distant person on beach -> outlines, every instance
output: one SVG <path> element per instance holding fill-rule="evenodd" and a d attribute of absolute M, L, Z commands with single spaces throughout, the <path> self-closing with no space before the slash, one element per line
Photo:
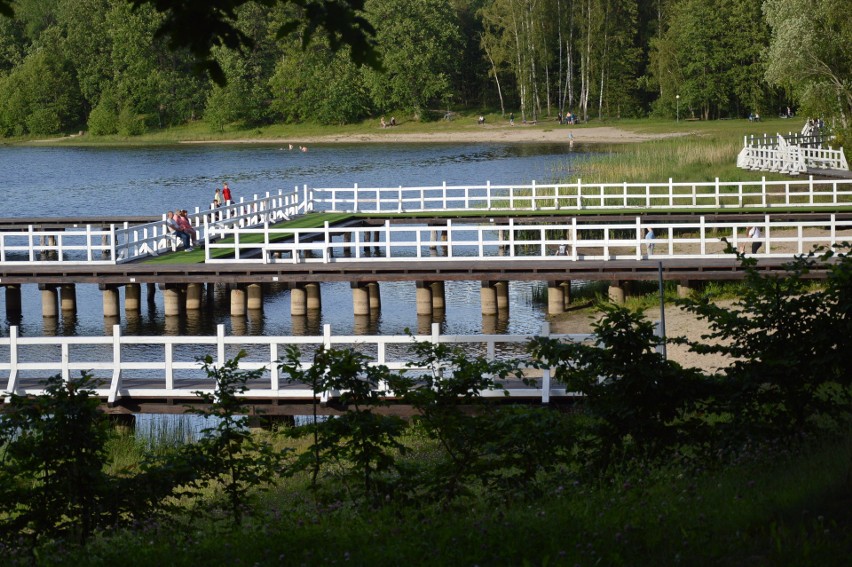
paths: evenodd
<path fill-rule="evenodd" d="M 222 197 L 223 201 L 224 199 L 225 204 L 230 204 L 232 200 L 231 190 L 230 189 L 226 181 L 224 184 L 223 182 Z"/>
<path fill-rule="evenodd" d="M 510 113 L 509 120 L 510 126 L 514 126 L 514 112 Z"/>
<path fill-rule="evenodd" d="M 221 204 L 222 201 L 220 189 L 217 188 L 215 191 L 213 201 L 213 206 L 214 208 L 218 208 Z"/>
<path fill-rule="evenodd" d="M 481 115 L 480 115 L 478 119 L 478 124 L 481 125 L 485 123 L 485 117 Z"/>
<path fill-rule="evenodd" d="M 387 124 L 383 115 L 380 120 L 380 125 L 383 129 L 387 127 Z"/>
<path fill-rule="evenodd" d="M 391 117 L 390 126 L 392 126 L 392 127 L 397 125 L 397 121 L 396 123 L 395 117 Z"/>

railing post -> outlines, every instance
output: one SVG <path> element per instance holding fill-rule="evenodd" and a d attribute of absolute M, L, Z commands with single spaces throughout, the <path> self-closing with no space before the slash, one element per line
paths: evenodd
<path fill-rule="evenodd" d="M 392 253 L 391 238 L 391 230 L 390 220 L 386 218 L 385 223 L 385 257 L 390 258 Z"/>
<path fill-rule="evenodd" d="M 531 210 L 537 210 L 537 199 L 536 184 L 535 180 L 532 180 L 531 185 L 532 202 L 531 203 Z"/>
<path fill-rule="evenodd" d="M 120 325 L 113 325 L 113 371 L 112 378 L 107 401 L 111 404 L 116 401 L 121 379 L 122 364 L 121 355 L 121 330 Z"/>
<path fill-rule="evenodd" d="M 492 198 L 490 180 L 486 180 L 486 206 L 487 210 L 491 210 L 492 208 Z"/>
<path fill-rule="evenodd" d="M 34 238 L 34 225 L 28 225 L 28 245 L 29 259 L 30 263 L 35 261 Z"/>
<path fill-rule="evenodd" d="M 581 178 L 577 177 L 577 209 L 582 209 L 582 183 Z"/>
<path fill-rule="evenodd" d="M 447 184 L 445 180 L 442 185 L 442 209 L 446 210 L 447 208 L 447 198 L 448 200 L 447 191 Z"/>
<path fill-rule="evenodd" d="M 70 380 L 70 348 L 69 344 L 66 339 L 61 342 L 61 377 L 64 383 L 68 383 Z"/>
<path fill-rule="evenodd" d="M 703 257 L 706 253 L 706 220 L 704 215 L 700 215 L 700 246 L 701 254 Z"/>
<path fill-rule="evenodd" d="M 217 348 L 217 364 L 219 368 L 223 367 L 225 363 L 225 328 L 224 324 L 218 324 L 216 329 L 217 331 L 217 338 L 216 342 Z"/>
<path fill-rule="evenodd" d="M 10 363 L 10 372 L 8 378 L 6 390 L 7 394 L 12 394 L 16 392 L 17 388 L 18 364 L 18 326 L 14 325 L 9 327 L 9 333 L 10 345 L 9 349 Z"/>
<path fill-rule="evenodd" d="M 205 262 L 208 262 L 211 258 L 210 244 L 211 244 L 208 220 L 205 216 L 204 221 L 204 236 Z"/>
<path fill-rule="evenodd" d="M 577 231 L 577 221 L 576 217 L 572 217 L 571 222 L 571 232 L 572 254 L 572 261 L 578 260 Z"/>
<path fill-rule="evenodd" d="M 552 367 L 548 367 L 543 370 L 542 376 L 541 393 L 541 400 L 542 404 L 547 404 L 550 402 L 551 386 L 551 381 Z M 550 322 L 545 321 L 542 325 L 540 336 L 546 339 L 551 335 L 550 327 Z"/>

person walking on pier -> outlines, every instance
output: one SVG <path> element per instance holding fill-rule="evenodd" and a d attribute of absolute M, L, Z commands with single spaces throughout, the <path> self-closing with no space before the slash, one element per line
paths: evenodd
<path fill-rule="evenodd" d="M 169 231 L 181 239 L 181 241 L 185 250 L 191 250 L 190 243 L 190 238 L 189 234 L 183 231 L 176 219 L 173 211 L 168 211 L 166 220 L 166 224 Z"/>
<path fill-rule="evenodd" d="M 655 235 L 652 227 L 648 226 L 646 229 L 645 237 L 646 243 L 647 257 L 651 257 L 653 255 L 655 246 Z"/>
<path fill-rule="evenodd" d="M 220 189 L 217 188 L 215 191 L 213 201 L 213 206 L 214 208 L 218 208 L 221 204 L 222 201 Z"/>
<path fill-rule="evenodd" d="M 227 183 L 228 182 L 223 182 L 222 197 L 226 205 L 231 204 L 232 198 L 231 191 Z"/>

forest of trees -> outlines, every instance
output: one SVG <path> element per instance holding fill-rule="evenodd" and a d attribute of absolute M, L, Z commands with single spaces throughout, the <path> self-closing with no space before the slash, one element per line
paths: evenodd
<path fill-rule="evenodd" d="M 167 17 L 153 0 L 2 0 L 15 10 L 12 18 L 0 16 L 0 136 L 42 135 L 86 129 L 94 135 L 131 135 L 202 119 L 216 131 L 231 123 L 241 126 L 304 122 L 345 125 L 388 112 L 428 120 L 453 107 L 516 114 L 523 120 L 541 120 L 569 110 L 582 120 L 675 115 L 676 100 L 681 116 L 709 119 L 775 114 L 789 106 L 801 114 L 820 115 L 847 127 L 852 108 L 852 24 L 846 0 L 391 0 L 365 0 L 363 17 L 375 30 L 374 45 L 383 67 L 367 66 L 346 40 L 335 42 L 335 35 L 312 34 L 311 26 L 287 26 L 287 22 L 306 20 L 312 5 L 334 6 L 347 0 L 265 0 L 236 2 L 236 27 L 246 40 L 240 50 L 213 44 L 210 54 L 215 70 L 199 65 L 199 54 L 174 46 L 156 33 Z M 226 81 L 213 80 L 220 69 Z"/>

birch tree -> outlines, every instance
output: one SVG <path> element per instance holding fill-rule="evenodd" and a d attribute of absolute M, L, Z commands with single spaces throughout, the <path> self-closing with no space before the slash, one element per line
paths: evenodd
<path fill-rule="evenodd" d="M 849 12 L 849 2 L 844 0 L 767 0 L 764 4 L 764 13 L 771 30 L 771 35 L 767 57 L 766 79 L 772 84 L 791 89 L 800 102 L 803 110 L 811 114 L 838 118 L 843 128 L 849 128 L 852 115 L 852 22 Z"/>

